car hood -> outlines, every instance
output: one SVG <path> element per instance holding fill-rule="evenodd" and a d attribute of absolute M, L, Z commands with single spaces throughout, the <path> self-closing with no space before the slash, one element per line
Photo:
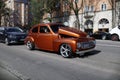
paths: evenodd
<path fill-rule="evenodd" d="M 16 36 L 25 35 L 26 37 L 27 34 L 26 33 L 18 32 L 7 32 L 7 34 L 16 35 Z"/>
<path fill-rule="evenodd" d="M 88 35 L 86 33 L 77 29 L 68 27 L 63 27 L 59 28 L 58 34 L 59 33 L 60 34 L 69 36 L 78 38 L 82 37 L 86 37 Z"/>

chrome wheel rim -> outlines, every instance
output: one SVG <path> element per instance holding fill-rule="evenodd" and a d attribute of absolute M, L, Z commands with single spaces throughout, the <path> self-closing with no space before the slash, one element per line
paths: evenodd
<path fill-rule="evenodd" d="M 62 46 L 61 44 L 60 51 L 61 55 L 64 57 L 70 57 L 71 53 L 71 47 L 67 44 L 63 44 Z"/>
<path fill-rule="evenodd" d="M 28 44 L 26 44 L 28 49 L 31 49 L 32 48 L 32 44 L 29 40 L 27 43 Z"/>
<path fill-rule="evenodd" d="M 5 44 L 8 45 L 9 43 L 8 39 L 6 37 L 5 42 Z"/>

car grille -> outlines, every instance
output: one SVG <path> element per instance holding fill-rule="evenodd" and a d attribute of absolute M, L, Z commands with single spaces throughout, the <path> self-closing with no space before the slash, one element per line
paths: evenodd
<path fill-rule="evenodd" d="M 81 47 L 82 49 L 86 49 L 94 47 L 95 44 L 91 41 L 89 42 L 83 42 L 81 43 Z"/>

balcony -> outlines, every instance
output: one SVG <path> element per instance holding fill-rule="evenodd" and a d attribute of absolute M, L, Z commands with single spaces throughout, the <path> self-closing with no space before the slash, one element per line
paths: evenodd
<path fill-rule="evenodd" d="M 89 19 L 93 17 L 94 16 L 94 12 L 84 12 L 84 17 L 85 19 Z"/>

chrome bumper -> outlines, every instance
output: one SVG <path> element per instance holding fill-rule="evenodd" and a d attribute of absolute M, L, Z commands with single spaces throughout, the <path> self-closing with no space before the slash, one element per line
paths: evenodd
<path fill-rule="evenodd" d="M 94 50 L 95 49 L 91 49 L 87 50 L 81 51 L 76 51 L 76 54 L 80 54 L 84 55 L 84 53 L 90 52 Z"/>

